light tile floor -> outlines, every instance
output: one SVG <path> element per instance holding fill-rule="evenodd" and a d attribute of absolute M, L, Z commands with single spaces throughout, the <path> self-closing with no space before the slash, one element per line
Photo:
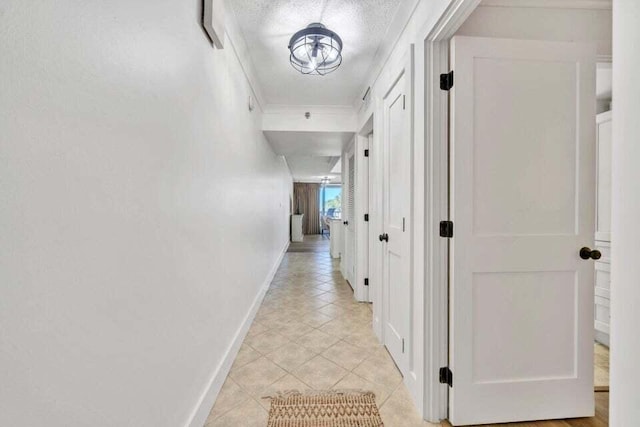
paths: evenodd
<path fill-rule="evenodd" d="M 409 427 L 433 425 L 421 420 L 402 381 L 402 377 L 386 350 L 380 345 L 371 328 L 372 313 L 370 305 L 355 302 L 351 288 L 339 272 L 339 262 L 330 258 L 328 253 L 287 253 L 279 268 L 206 423 L 205 427 L 266 427 L 270 400 L 262 398 L 286 390 L 360 389 L 374 391 L 385 427 Z"/>

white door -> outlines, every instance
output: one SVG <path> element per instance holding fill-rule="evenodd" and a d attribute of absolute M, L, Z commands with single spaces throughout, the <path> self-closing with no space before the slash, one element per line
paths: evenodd
<path fill-rule="evenodd" d="M 405 70 L 384 99 L 383 180 L 383 233 L 380 237 L 384 245 L 383 258 L 384 343 L 401 371 L 405 372 L 408 365 L 408 338 L 410 334 L 410 319 L 409 252 L 410 232 L 409 228 L 410 198 L 410 112 L 408 108 L 409 83 L 410 79 Z"/>
<path fill-rule="evenodd" d="M 593 260 L 582 260 L 578 253 L 583 246 L 593 248 L 594 212 L 594 182 L 595 50 L 591 45 L 553 42 L 456 37 L 451 42 L 451 62 L 455 81 L 450 93 L 450 215 L 454 225 L 450 248 L 450 366 L 453 382 L 450 392 L 450 422 L 460 425 L 592 416 L 594 412 L 593 377 Z"/>

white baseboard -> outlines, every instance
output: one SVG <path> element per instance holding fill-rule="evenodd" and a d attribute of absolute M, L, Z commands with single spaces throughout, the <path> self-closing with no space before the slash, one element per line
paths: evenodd
<path fill-rule="evenodd" d="M 265 279 L 249 311 L 245 317 L 243 323 L 237 331 L 231 344 L 227 350 L 224 358 L 214 371 L 205 389 L 188 420 L 184 425 L 188 427 L 203 427 L 204 424 L 228 374 L 249 329 L 278 268 L 289 246 L 289 242 L 286 242 L 282 251 L 268 275 Z"/>

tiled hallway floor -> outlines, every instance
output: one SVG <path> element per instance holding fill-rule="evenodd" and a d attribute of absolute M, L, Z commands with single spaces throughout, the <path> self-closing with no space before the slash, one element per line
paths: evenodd
<path fill-rule="evenodd" d="M 375 392 L 385 427 L 425 426 L 430 424 L 422 421 L 412 403 L 401 376 L 387 352 L 378 342 L 371 329 L 372 314 L 370 305 L 355 302 L 351 288 L 339 272 L 339 261 L 330 259 L 328 252 L 314 253 L 287 253 L 276 275 L 235 361 L 230 373 L 206 422 L 205 427 L 266 427 L 269 401 L 262 397 L 288 390 L 364 389 Z"/>

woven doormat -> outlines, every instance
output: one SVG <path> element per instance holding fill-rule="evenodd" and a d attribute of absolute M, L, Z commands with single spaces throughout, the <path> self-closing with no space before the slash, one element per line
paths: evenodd
<path fill-rule="evenodd" d="M 371 392 L 349 391 L 330 391 L 328 392 L 309 392 L 305 393 L 291 392 L 280 393 L 277 397 L 272 397 L 268 423 L 268 427 L 382 427 L 383 423 L 375 401 L 375 395 Z"/>

